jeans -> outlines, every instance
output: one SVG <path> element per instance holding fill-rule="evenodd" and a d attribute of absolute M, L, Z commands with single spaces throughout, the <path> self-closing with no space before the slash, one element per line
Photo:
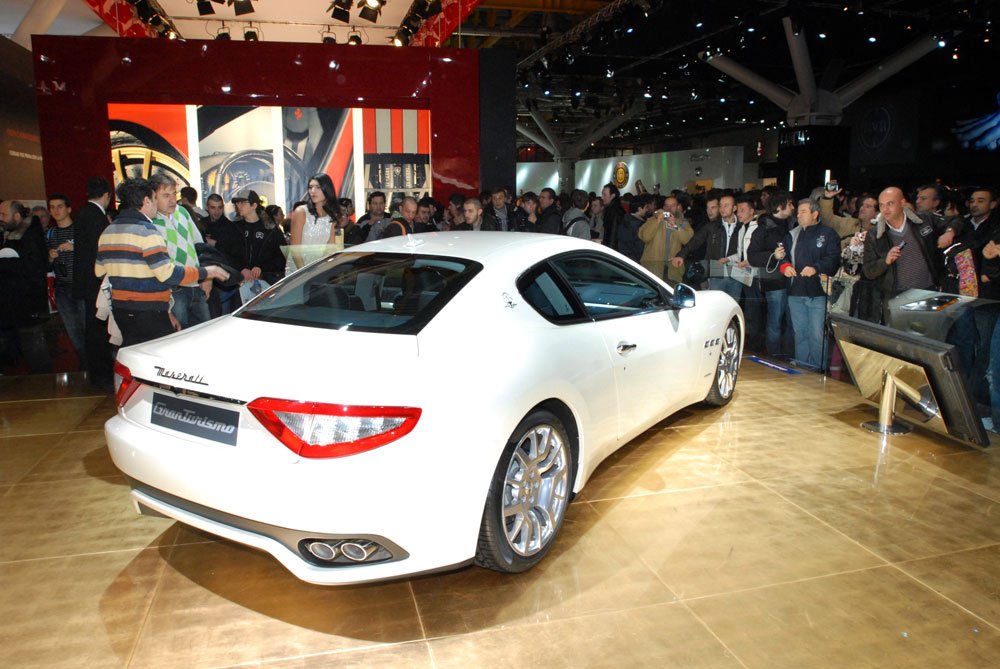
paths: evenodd
<path fill-rule="evenodd" d="M 817 370 L 821 368 L 823 360 L 824 329 L 826 316 L 826 303 L 827 299 L 825 295 L 816 297 L 788 296 L 788 307 L 791 317 L 794 331 L 795 349 L 794 359 L 798 363 Z"/>
<path fill-rule="evenodd" d="M 207 298 L 200 286 L 187 287 L 182 286 L 173 289 L 172 294 L 174 304 L 170 311 L 178 321 L 183 329 L 210 320 Z"/>
<path fill-rule="evenodd" d="M 743 307 L 746 329 L 746 339 L 745 348 L 756 352 L 763 351 L 765 347 L 765 313 L 764 296 L 757 281 L 751 285 L 742 287 Z"/>
<path fill-rule="evenodd" d="M 767 309 L 766 340 L 766 349 L 769 354 L 776 355 L 783 353 L 784 349 L 782 342 L 782 330 L 788 305 L 787 289 L 767 290 L 765 294 Z"/>
<path fill-rule="evenodd" d="M 713 290 L 720 290 L 731 296 L 735 301 L 739 302 L 743 287 L 743 284 L 731 278 L 725 277 L 713 277 L 709 279 L 709 288 Z"/>
<path fill-rule="evenodd" d="M 81 362 L 81 368 L 85 355 L 85 304 L 83 300 L 72 298 L 72 286 L 57 284 L 55 288 L 55 296 L 56 306 L 70 340 Z"/>

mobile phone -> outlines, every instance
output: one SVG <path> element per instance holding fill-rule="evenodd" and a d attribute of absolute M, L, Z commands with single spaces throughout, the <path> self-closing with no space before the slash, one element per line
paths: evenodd
<path fill-rule="evenodd" d="M 837 180 L 832 180 L 825 183 L 825 187 L 827 191 L 835 192 L 840 190 L 839 184 Z"/>
<path fill-rule="evenodd" d="M 898 246 L 899 249 L 902 250 L 904 249 L 907 243 L 906 240 L 903 240 Z"/>

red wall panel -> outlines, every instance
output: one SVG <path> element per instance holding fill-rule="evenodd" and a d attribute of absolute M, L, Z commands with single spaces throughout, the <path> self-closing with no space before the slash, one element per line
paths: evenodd
<path fill-rule="evenodd" d="M 429 110 L 432 130 L 430 141 L 434 195 L 441 201 L 457 189 L 470 194 L 479 191 L 478 54 L 473 50 L 257 42 L 42 36 L 32 38 L 46 189 L 81 196 L 86 179 L 94 175 L 111 176 L 107 103 L 132 103 L 354 107 Z"/>

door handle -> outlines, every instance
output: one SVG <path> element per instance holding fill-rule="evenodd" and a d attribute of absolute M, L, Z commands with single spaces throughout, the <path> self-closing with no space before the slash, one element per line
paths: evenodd
<path fill-rule="evenodd" d="M 621 355 L 625 355 L 634 351 L 637 347 L 637 345 L 624 342 L 620 342 L 616 348 L 617 352 Z"/>

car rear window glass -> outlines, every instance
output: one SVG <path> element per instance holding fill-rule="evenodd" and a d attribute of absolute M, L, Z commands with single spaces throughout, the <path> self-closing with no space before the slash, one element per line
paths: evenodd
<path fill-rule="evenodd" d="M 666 304 L 660 292 L 654 284 L 633 271 L 607 260 L 591 255 L 558 258 L 552 264 L 562 272 L 591 317 L 597 318 L 629 315 L 664 308 Z"/>
<path fill-rule="evenodd" d="M 346 251 L 332 256 L 307 267 L 268 289 L 236 314 L 242 318 L 314 327 L 369 332 L 415 334 L 439 312 L 483 267 L 478 263 L 457 258 L 421 255 Z"/>

